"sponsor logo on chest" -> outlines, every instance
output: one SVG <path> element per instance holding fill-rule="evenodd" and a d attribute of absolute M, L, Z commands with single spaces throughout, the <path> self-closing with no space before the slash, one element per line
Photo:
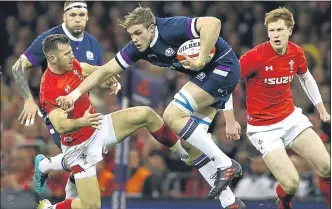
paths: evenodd
<path fill-rule="evenodd" d="M 264 81 L 265 84 L 275 85 L 276 84 L 284 84 L 291 83 L 291 80 L 292 82 L 294 76 L 292 75 L 293 76 L 289 76 L 274 78 L 265 78 Z"/>

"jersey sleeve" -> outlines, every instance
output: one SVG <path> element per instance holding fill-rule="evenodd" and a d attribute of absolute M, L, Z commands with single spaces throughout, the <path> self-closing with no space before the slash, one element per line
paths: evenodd
<path fill-rule="evenodd" d="M 50 87 L 50 85 L 49 83 L 45 83 L 45 79 L 43 79 L 41 83 L 40 90 L 40 102 L 41 106 L 48 114 L 53 110 L 59 107 L 57 105 L 56 102 L 56 96 Z"/>
<path fill-rule="evenodd" d="M 299 64 L 300 62 L 297 72 L 298 75 L 301 75 L 307 72 L 308 68 L 307 70 L 307 64 L 306 60 L 305 55 L 302 49 L 300 49 L 299 52 Z"/>
<path fill-rule="evenodd" d="M 132 65 L 140 59 L 140 56 L 141 52 L 139 52 L 139 51 L 133 43 L 134 42 L 130 42 L 116 54 L 115 58 L 119 65 L 124 69 L 125 69 Z"/>
<path fill-rule="evenodd" d="M 170 29 L 172 30 L 168 31 L 172 37 L 172 38 L 189 40 L 190 39 L 199 38 L 199 33 L 197 29 L 197 22 L 198 18 L 196 17 L 192 18 L 180 16 L 170 18 L 166 21 L 164 27 L 162 28 Z"/>
<path fill-rule="evenodd" d="M 34 65 L 32 66 L 37 66 L 41 65 L 46 58 L 43 52 L 42 46 L 42 42 L 48 34 L 49 33 L 43 33 L 38 36 L 29 47 L 21 56 L 22 57 L 27 59 Z"/>
<path fill-rule="evenodd" d="M 241 75 L 241 79 L 242 79 L 249 76 L 254 73 L 259 69 L 259 62 L 260 64 L 259 56 L 259 52 L 257 48 L 255 48 L 248 51 L 240 57 L 239 63 L 240 61 Z"/>

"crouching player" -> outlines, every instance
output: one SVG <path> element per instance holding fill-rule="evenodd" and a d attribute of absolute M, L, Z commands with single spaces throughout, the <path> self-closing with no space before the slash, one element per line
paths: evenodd
<path fill-rule="evenodd" d="M 40 89 L 40 98 L 41 106 L 46 110 L 55 129 L 60 133 L 62 149 L 67 166 L 71 168 L 74 174 L 79 198 L 74 199 L 70 198 L 54 205 L 47 200 L 40 201 L 37 209 L 96 209 L 101 208 L 100 192 L 98 182 L 96 175 L 96 164 L 102 160 L 102 153 L 106 153 L 109 148 L 122 141 L 129 135 L 140 128 L 145 127 L 155 138 L 160 140 L 165 132 L 170 132 L 172 136 L 164 144 L 184 158 L 188 158 L 188 154 L 181 146 L 180 142 L 175 134 L 169 128 L 165 126 L 162 118 L 150 108 L 145 106 L 129 108 L 106 115 L 96 113 L 89 99 L 88 94 L 84 94 L 75 104 L 74 108 L 70 111 L 65 111 L 57 107 L 57 98 L 68 94 L 82 82 L 86 73 L 91 71 L 89 65 L 82 65 L 74 58 L 69 39 L 64 34 L 49 35 L 43 42 L 43 50 L 48 62 L 48 67 L 42 78 Z"/>

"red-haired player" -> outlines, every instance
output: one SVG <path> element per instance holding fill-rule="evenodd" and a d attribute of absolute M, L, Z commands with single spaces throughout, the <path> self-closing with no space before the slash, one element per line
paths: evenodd
<path fill-rule="evenodd" d="M 247 135 L 252 144 L 262 153 L 265 162 L 273 174 L 280 184 L 277 187 L 277 194 L 280 202 L 279 209 L 292 209 L 291 200 L 298 188 L 299 184 L 299 176 L 293 164 L 287 154 L 285 148 L 289 148 L 302 157 L 310 164 L 320 177 L 320 188 L 329 206 L 330 204 L 330 156 L 318 135 L 313 131 L 311 122 L 302 112 L 300 108 L 294 106 L 291 91 L 291 82 L 296 75 L 298 77 L 306 94 L 318 110 L 321 120 L 325 122 L 330 122 L 330 116 L 325 109 L 317 84 L 307 68 L 305 56 L 301 48 L 297 45 L 289 41 L 294 25 L 294 21 L 292 13 L 287 8 L 280 8 L 267 13 L 265 19 L 265 25 L 267 29 L 270 40 L 255 47 L 247 52 L 240 58 L 241 72 L 241 77 L 245 79 L 246 83 L 246 94 L 247 116 L 248 123 L 247 128 Z"/>

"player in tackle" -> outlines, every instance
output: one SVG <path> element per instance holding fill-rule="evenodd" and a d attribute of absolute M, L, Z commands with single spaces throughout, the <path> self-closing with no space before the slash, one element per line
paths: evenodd
<path fill-rule="evenodd" d="M 163 117 L 166 124 L 170 126 L 178 135 L 202 152 L 192 152 L 188 151 L 196 166 L 202 175 L 212 187 L 208 197 L 215 198 L 222 192 L 220 199 L 223 208 L 245 208 L 244 204 L 234 196 L 228 186 L 232 179 L 242 173 L 242 168 L 236 161 L 232 160 L 223 153 L 212 140 L 207 130 L 218 109 L 224 108 L 240 77 L 240 67 L 236 56 L 226 41 L 219 37 L 221 24 L 219 20 L 213 17 L 204 17 L 194 18 L 182 17 L 156 18 L 148 7 L 138 7 L 127 15 L 120 21 L 120 25 L 125 28 L 133 40 L 125 46 L 115 57 L 91 75 L 75 90 L 69 96 L 58 98 L 58 105 L 65 109 L 70 108 L 79 97 L 111 76 L 121 72 L 138 60 L 143 59 L 155 65 L 182 72 L 191 76 L 191 80 L 175 95 L 173 100 L 166 109 Z M 190 64 L 184 67 L 176 58 L 176 52 L 182 43 L 193 38 L 200 38 L 200 52 L 197 61 L 187 57 Z M 240 128 L 238 123 L 234 120 L 228 120 L 227 129 L 232 138 L 239 138 Z M 211 62 L 206 63 L 209 53 L 215 45 L 216 53 Z"/>
<path fill-rule="evenodd" d="M 143 106 L 130 108 L 115 112 L 104 116 L 96 112 L 92 106 L 87 93 L 83 95 L 75 104 L 73 110 L 68 113 L 58 107 L 56 103 L 56 98 L 69 93 L 74 89 L 94 70 L 93 66 L 86 64 L 82 65 L 74 58 L 72 49 L 68 37 L 62 34 L 48 35 L 43 42 L 43 50 L 47 59 L 48 66 L 42 78 L 40 89 L 40 101 L 41 105 L 47 112 L 50 120 L 54 127 L 60 134 L 62 149 L 67 167 L 71 168 L 74 174 L 79 198 L 69 198 L 64 201 L 52 206 L 48 200 L 44 200 L 40 201 L 38 209 L 96 209 L 100 208 L 100 193 L 96 173 L 96 164 L 102 160 L 102 153 L 107 153 L 108 149 L 113 146 L 122 141 L 129 135 L 140 128 L 145 127 L 157 140 L 161 141 L 165 132 L 171 133 L 168 141 L 163 141 L 166 146 L 183 157 L 188 157 L 188 153 L 183 149 L 178 138 L 170 128 L 166 127 L 161 117 L 149 107 Z"/>
<path fill-rule="evenodd" d="M 279 201 L 279 209 L 292 209 L 291 201 L 297 190 L 299 185 L 299 176 L 285 149 L 290 149 L 306 160 L 319 175 L 319 180 L 320 188 L 330 209 L 330 156 L 323 144 L 319 136 L 313 131 L 311 122 L 302 112 L 300 108 L 294 106 L 291 91 L 291 81 L 296 74 L 304 90 L 308 97 L 315 106 L 323 122 L 330 122 L 330 116 L 324 106 L 317 84 L 308 69 L 304 53 L 300 47 L 289 40 L 291 34 L 295 23 L 291 12 L 285 8 L 278 8 L 266 14 L 265 19 L 265 25 L 267 29 L 268 36 L 270 40 L 255 47 L 247 52 L 240 58 L 241 70 L 241 78 L 245 78 L 246 84 L 247 126 L 247 135 L 250 141 L 263 156 L 265 162 L 279 183 L 276 190 Z"/>
<path fill-rule="evenodd" d="M 41 66 L 43 73 L 47 67 L 47 61 L 42 48 L 42 42 L 49 34 L 66 34 L 71 41 L 74 57 L 82 63 L 86 63 L 95 66 L 99 66 L 104 64 L 102 50 L 99 42 L 90 34 L 85 31 L 85 29 L 88 19 L 88 10 L 87 3 L 84 1 L 67 0 L 64 5 L 63 23 L 50 29 L 39 35 L 17 61 L 13 67 L 13 75 L 16 84 L 19 89 L 24 100 L 24 107 L 19 117 L 21 124 L 25 123 L 26 127 L 34 124 L 35 117 L 39 109 L 35 102 L 29 87 L 27 79 L 25 75 L 30 68 Z M 37 155 L 35 159 L 35 172 L 33 182 L 33 186 L 34 190 L 39 196 L 43 196 L 46 190 L 48 174 L 52 171 L 68 170 L 63 162 L 63 154 L 61 153 L 55 156 L 47 158 L 41 154 Z M 44 121 L 51 135 L 54 142 L 60 150 L 61 148 L 60 135 L 54 128 L 44 110 L 41 107 L 41 112 L 43 113 Z M 74 183 L 73 176 L 71 175 L 66 184 L 66 197 L 74 197 L 77 193 Z"/>

